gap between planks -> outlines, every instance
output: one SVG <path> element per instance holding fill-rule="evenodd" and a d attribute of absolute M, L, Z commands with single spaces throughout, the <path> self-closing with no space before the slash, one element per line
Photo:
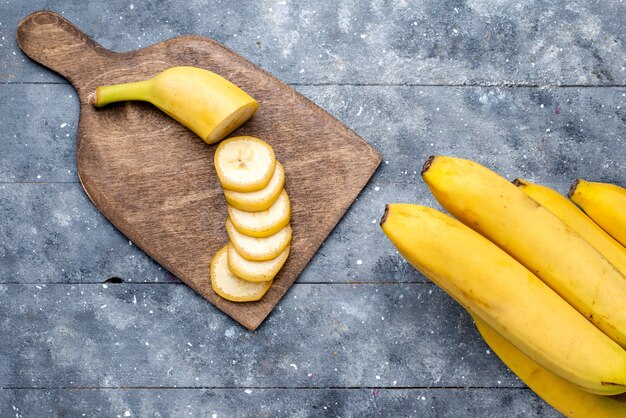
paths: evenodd
<path fill-rule="evenodd" d="M 133 281 L 117 283 L 108 282 L 106 280 L 99 282 L 0 282 L 0 286 L 9 285 L 32 286 L 70 285 L 72 286 L 81 285 L 85 286 L 90 285 L 95 285 L 100 286 L 104 284 L 108 286 L 137 285 L 187 285 L 181 281 L 182 282 L 143 282 Z M 407 284 L 412 285 L 432 285 L 435 283 L 428 281 L 355 281 L 333 282 L 309 281 L 305 282 L 297 282 L 293 285 L 389 285 L 403 285 Z"/>
<path fill-rule="evenodd" d="M 314 83 L 316 82 L 304 83 L 291 82 L 286 84 L 292 87 L 322 86 L 335 87 L 432 87 L 453 88 L 457 87 L 476 88 L 538 88 L 542 89 L 549 88 L 625 88 L 626 84 L 604 84 L 600 85 L 586 84 L 548 84 L 526 83 L 482 83 L 478 84 L 458 83 L 439 84 L 433 83 L 366 83 L 345 83 L 327 82 Z M 0 81 L 0 85 L 72 85 L 68 82 L 61 82 L 57 81 L 45 82 L 20 82 Z"/>
<path fill-rule="evenodd" d="M 0 390 L 60 390 L 79 391 L 102 390 L 512 390 L 531 390 L 527 387 L 513 386 L 500 386 L 442 386 L 438 387 L 428 386 L 349 386 L 345 387 L 337 386 L 300 386 L 296 387 L 282 386 L 178 386 L 174 387 L 166 386 L 121 386 L 117 387 L 111 386 L 95 386 L 77 387 L 71 386 L 49 387 L 0 387 Z"/>

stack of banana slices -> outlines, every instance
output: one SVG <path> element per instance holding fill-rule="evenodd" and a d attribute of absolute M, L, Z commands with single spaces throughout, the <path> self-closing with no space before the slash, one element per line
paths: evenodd
<path fill-rule="evenodd" d="M 464 159 L 438 156 L 429 158 L 422 171 L 422 176 L 436 200 L 455 218 L 429 207 L 409 204 L 388 204 L 381 223 L 384 232 L 408 261 L 469 311 L 484 339 L 508 366 L 541 397 L 567 416 L 626 417 L 626 190 L 615 185 L 577 180 L 569 194 L 570 200 L 549 188 L 522 180 L 511 182 L 480 164 Z"/>
<path fill-rule="evenodd" d="M 284 188 L 285 178 L 284 168 L 276 159 L 272 147 L 261 139 L 249 136 L 240 136 L 227 139 L 217 147 L 214 158 L 214 165 L 221 183 L 228 206 L 228 217 L 225 224 L 230 242 L 216 253 L 211 262 L 210 272 L 212 288 L 220 296 L 230 301 L 239 302 L 257 301 L 262 298 L 270 287 L 274 278 L 288 258 L 292 234 L 290 223 L 291 212 L 290 201 Z"/>

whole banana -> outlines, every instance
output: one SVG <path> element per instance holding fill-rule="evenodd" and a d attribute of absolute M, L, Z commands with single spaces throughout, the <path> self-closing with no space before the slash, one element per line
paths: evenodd
<path fill-rule="evenodd" d="M 626 189 L 613 184 L 583 181 L 585 180 L 579 179 L 572 186 L 569 193 L 570 199 L 577 204 L 598 224 L 608 233 L 612 236 L 624 246 L 626 246 Z"/>
<path fill-rule="evenodd" d="M 603 396 L 590 393 L 582 390 L 554 374 L 534 361 L 519 350 L 478 317 L 474 317 L 476 326 L 484 340 L 500 359 L 525 383 L 539 396 L 564 415 L 571 418 L 617 418 L 626 416 L 626 394 L 615 396 Z"/>
<path fill-rule="evenodd" d="M 471 161 L 457 158 L 438 156 L 430 158 L 425 164 L 422 175 L 432 193 L 444 208 L 461 221 L 503 249 L 536 275 L 600 329 L 620 345 L 626 348 L 626 278 L 610 262 L 574 231 L 550 212 L 504 178 L 483 166 Z"/>
<path fill-rule="evenodd" d="M 608 234 L 573 203 L 567 198 L 551 188 L 519 179 L 515 179 L 513 183 L 538 203 L 547 209 L 588 242 L 599 252 L 609 260 L 622 274 L 626 276 L 626 247 L 623 246 Z"/>
<path fill-rule="evenodd" d="M 616 418 L 626 416 L 626 394 L 610 397 L 592 394 L 582 390 L 557 376 L 538 364 L 519 350 L 478 317 L 474 316 L 474 320 L 479 331 L 486 342 L 505 364 L 540 397 L 566 416 L 575 418 L 580 417 Z M 607 242 L 614 242 L 608 235 L 566 198 L 555 191 L 547 187 L 516 179 L 513 183 L 520 188 L 541 204 L 567 223 L 579 226 L 581 236 L 589 241 L 596 241 L 596 249 L 608 258 L 615 250 L 613 245 L 608 245 L 599 238 L 608 237 Z"/>
<path fill-rule="evenodd" d="M 456 220 L 432 208 L 407 204 L 389 204 L 381 222 L 383 231 L 412 265 L 438 285 L 471 313 L 487 323 L 535 361 L 564 379 L 590 392 L 606 395 L 620 394 L 626 391 L 626 351 L 595 327 L 539 279 L 502 250 L 485 238 Z"/>
<path fill-rule="evenodd" d="M 211 144 L 221 140 L 248 120 L 258 110 L 258 103 L 246 93 L 234 84 L 213 72 L 195 67 L 181 66 L 167 69 L 148 80 L 129 83 L 97 87 L 92 103 L 98 108 L 113 102 L 132 100 L 146 101 L 151 103 L 198 135 L 206 142 Z"/>

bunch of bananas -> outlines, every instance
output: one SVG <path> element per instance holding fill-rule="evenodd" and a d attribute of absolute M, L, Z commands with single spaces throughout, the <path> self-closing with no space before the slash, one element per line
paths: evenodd
<path fill-rule="evenodd" d="M 462 159 L 439 156 L 427 159 L 421 174 L 436 199 L 456 219 L 429 207 L 407 204 L 388 204 L 381 222 L 382 230 L 411 264 L 455 299 L 472 315 L 481 334 L 500 358 L 543 399 L 568 416 L 626 416 L 626 190 L 614 185 L 577 180 L 570 191 L 570 196 L 585 212 L 565 197 L 546 187 L 521 180 L 511 182 L 478 163 Z"/>

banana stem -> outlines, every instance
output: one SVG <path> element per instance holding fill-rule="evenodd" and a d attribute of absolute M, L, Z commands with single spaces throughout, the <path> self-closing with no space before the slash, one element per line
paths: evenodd
<path fill-rule="evenodd" d="M 97 107 L 101 107 L 114 102 L 133 100 L 138 100 L 147 101 L 150 90 L 150 86 L 151 80 L 147 80 L 143 81 L 135 82 L 121 84 L 97 87 L 93 104 Z"/>

